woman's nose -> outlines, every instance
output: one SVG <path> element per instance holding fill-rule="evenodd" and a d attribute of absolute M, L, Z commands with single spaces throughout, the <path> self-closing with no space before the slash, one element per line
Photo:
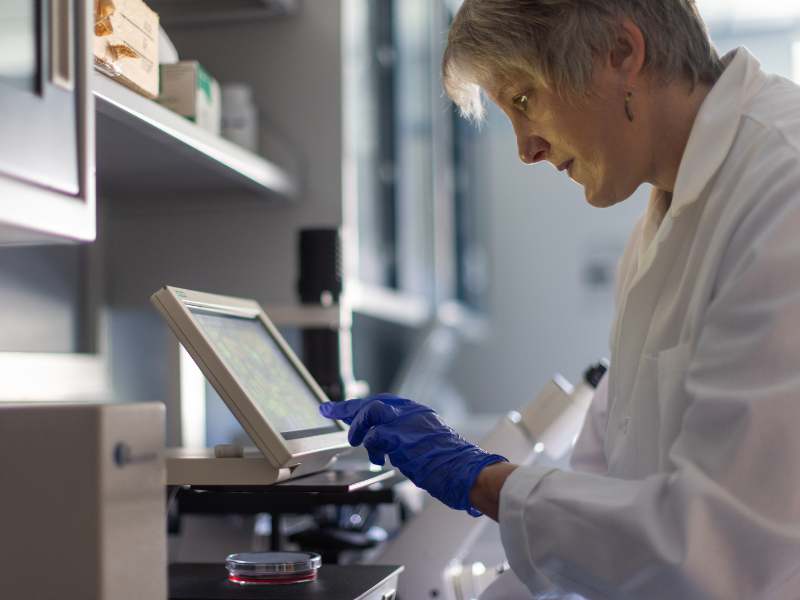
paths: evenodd
<path fill-rule="evenodd" d="M 547 141 L 540 137 L 533 135 L 521 136 L 517 136 L 519 156 L 521 161 L 526 164 L 533 164 L 546 159 L 549 153 L 550 145 Z"/>

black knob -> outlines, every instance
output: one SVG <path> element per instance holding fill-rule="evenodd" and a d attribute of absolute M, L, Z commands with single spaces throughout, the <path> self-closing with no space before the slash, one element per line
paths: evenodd
<path fill-rule="evenodd" d="M 600 360 L 600 362 L 590 366 L 584 373 L 584 379 L 591 387 L 596 388 L 608 369 L 609 365 L 609 361 L 605 358 Z"/>

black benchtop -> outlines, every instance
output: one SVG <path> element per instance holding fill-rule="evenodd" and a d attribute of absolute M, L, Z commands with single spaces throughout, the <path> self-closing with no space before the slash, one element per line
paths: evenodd
<path fill-rule="evenodd" d="M 245 586 L 227 582 L 227 571 L 223 564 L 183 563 L 169 565 L 169 600 L 322 600 L 353 600 L 359 598 L 382 584 L 388 579 L 402 571 L 402 566 L 363 565 L 341 566 L 335 565 L 324 565 L 319 569 L 316 581 L 296 584 L 263 586 Z"/>

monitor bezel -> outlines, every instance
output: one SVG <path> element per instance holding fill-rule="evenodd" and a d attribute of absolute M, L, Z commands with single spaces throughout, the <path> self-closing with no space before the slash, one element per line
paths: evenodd
<path fill-rule="evenodd" d="M 191 309 L 239 318 L 258 319 L 300 377 L 320 403 L 330 401 L 258 303 L 254 300 L 208 293 L 167 286 L 152 295 L 151 300 L 165 318 L 170 328 L 255 444 L 276 468 L 283 468 L 301 464 L 304 458 L 324 454 L 335 455 L 350 447 L 347 440 L 346 425 L 339 421 L 331 421 L 336 431 L 286 439 L 281 432 L 275 429 L 258 407 L 248 396 L 235 374 L 225 364 L 213 348 L 212 343 L 192 314 Z"/>

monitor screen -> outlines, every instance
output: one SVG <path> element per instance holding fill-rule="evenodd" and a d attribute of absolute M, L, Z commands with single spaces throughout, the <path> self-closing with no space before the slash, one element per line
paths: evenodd
<path fill-rule="evenodd" d="M 259 409 L 267 421 L 286 439 L 292 439 L 339 431 L 339 427 L 319 414 L 318 408 L 320 401 L 298 372 L 267 329 L 258 318 L 247 318 L 208 312 L 200 309 L 189 309 L 194 318 L 227 368 L 235 375 L 247 395 Z"/>

